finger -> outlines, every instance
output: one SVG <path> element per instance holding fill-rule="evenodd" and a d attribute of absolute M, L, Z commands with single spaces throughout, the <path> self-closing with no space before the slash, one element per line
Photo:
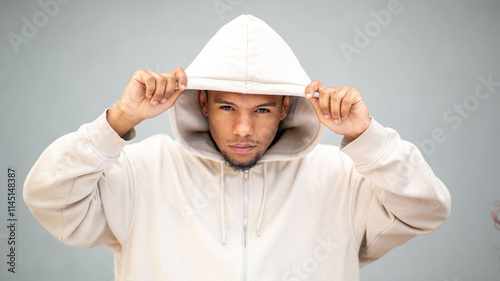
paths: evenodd
<path fill-rule="evenodd" d="M 170 74 L 166 74 L 167 84 L 165 91 L 164 100 L 163 98 L 162 103 L 166 105 L 168 109 L 169 108 L 174 105 L 174 104 L 179 97 L 184 91 L 185 90 L 185 86 L 180 88 L 181 89 L 176 89 L 176 78 L 174 75 Z"/>
<path fill-rule="evenodd" d="M 172 84 L 174 88 L 172 93 L 168 95 L 169 102 L 170 106 L 172 106 L 186 89 L 187 81 L 187 77 L 186 73 L 183 68 L 179 66 L 171 72 L 170 73 L 175 75 L 175 80 L 177 80 L 177 89 L 175 89 L 175 83 Z"/>
<path fill-rule="evenodd" d="M 306 87 L 305 91 L 306 97 L 313 105 L 318 116 L 323 116 L 323 118 L 328 119 L 329 117 L 329 103 L 327 102 L 329 95 L 327 91 L 324 91 L 326 87 L 323 84 L 316 80 L 314 80 Z M 319 98 L 314 98 L 314 93 L 319 92 Z"/>
<path fill-rule="evenodd" d="M 311 97 L 307 99 L 309 100 L 309 101 L 313 107 L 316 113 L 319 120 L 321 121 L 322 115 L 319 105 L 319 98 L 315 97 Z"/>
<path fill-rule="evenodd" d="M 330 101 L 331 115 L 333 119 L 336 124 L 340 123 L 341 119 L 341 104 L 344 97 L 349 89 L 349 87 L 345 87 L 341 88 L 336 88 L 335 92 L 331 97 Z"/>
<path fill-rule="evenodd" d="M 319 107 L 321 115 L 326 119 L 330 118 L 331 114 L 331 104 L 330 100 L 334 93 L 331 89 L 325 89 L 321 91 L 319 91 Z"/>
<path fill-rule="evenodd" d="M 166 100 L 169 100 L 173 95 L 176 87 L 177 81 L 175 74 L 170 73 L 168 74 L 164 74 L 164 78 L 165 77 L 167 81 L 167 85 L 165 91 L 165 96 Z"/>
<path fill-rule="evenodd" d="M 349 113 L 354 103 L 355 102 L 359 92 L 357 89 L 353 88 L 351 88 L 347 93 L 343 99 L 342 103 L 341 104 L 341 120 L 349 116 Z"/>
<path fill-rule="evenodd" d="M 307 99 L 309 99 L 313 97 L 315 92 L 319 92 L 321 90 L 325 88 L 325 87 L 323 84 L 316 80 L 313 80 L 305 89 L 305 95 Z"/>
<path fill-rule="evenodd" d="M 155 80 L 155 90 L 151 99 L 151 103 L 152 105 L 156 105 L 161 102 L 162 99 L 164 98 L 165 90 L 167 84 L 167 80 L 164 76 L 159 73 L 155 72 L 151 72 L 151 73 Z"/>
<path fill-rule="evenodd" d="M 187 76 L 183 68 L 182 67 L 178 67 L 172 71 L 175 75 L 177 79 L 177 88 L 181 90 L 181 92 L 185 90 L 187 83 Z"/>
<path fill-rule="evenodd" d="M 170 107 L 174 105 L 177 100 L 184 91 L 184 89 L 175 89 L 173 93 L 168 100 L 169 105 Z"/>
<path fill-rule="evenodd" d="M 178 67 L 172 71 L 168 74 L 163 75 L 166 77 L 167 81 L 167 85 L 165 93 L 165 99 L 161 102 L 165 102 L 169 99 L 174 95 L 179 93 L 176 93 L 176 88 L 180 90 L 181 92 L 185 90 L 187 82 L 187 76 L 184 71 L 182 67 Z"/>
<path fill-rule="evenodd" d="M 140 83 L 145 85 L 145 96 L 149 99 L 151 99 L 155 90 L 156 85 L 154 77 L 152 76 L 150 72 L 146 71 L 147 70 L 140 69 L 134 75 L 134 79 Z"/>
<path fill-rule="evenodd" d="M 166 76 L 168 81 L 164 99 L 161 101 L 164 103 L 171 99 L 173 100 L 169 104 L 173 105 L 182 92 L 186 89 L 187 79 L 187 75 L 182 67 L 178 67 L 172 71 Z"/>

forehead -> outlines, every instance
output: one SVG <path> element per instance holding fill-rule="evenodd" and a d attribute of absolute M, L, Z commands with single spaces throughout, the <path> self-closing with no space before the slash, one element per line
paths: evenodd
<path fill-rule="evenodd" d="M 208 101 L 212 103 L 216 101 L 221 102 L 219 101 L 224 101 L 232 103 L 238 105 L 244 105 L 249 106 L 270 103 L 274 102 L 278 105 L 281 100 L 282 100 L 282 96 L 276 95 L 266 95 L 250 94 L 246 94 L 231 92 L 213 91 L 209 91 Z"/>

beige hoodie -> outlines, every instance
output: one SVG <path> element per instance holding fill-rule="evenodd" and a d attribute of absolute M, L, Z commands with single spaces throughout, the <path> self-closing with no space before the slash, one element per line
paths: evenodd
<path fill-rule="evenodd" d="M 45 150 L 29 174 L 24 187 L 24 198 L 34 215 L 44 227 L 64 244 L 86 248 L 105 245 L 115 252 L 115 280 L 240 280 L 265 281 L 288 280 L 359 280 L 359 267 L 371 262 L 416 235 L 430 233 L 444 223 L 450 212 L 450 195 L 446 188 L 434 175 L 415 145 L 401 140 L 394 130 L 382 127 L 374 119 L 366 132 L 353 142 L 342 141 L 341 148 L 318 144 L 323 129 L 308 101 L 303 97 L 305 87 L 310 81 L 286 43 L 266 24 L 253 16 L 243 15 L 224 26 L 208 43 L 186 71 L 188 75 L 188 89 L 169 112 L 176 141 L 165 135 L 157 135 L 135 144 L 128 144 L 135 136 L 134 129 L 122 139 L 112 130 L 103 114 L 93 122 L 82 126 L 79 130 L 58 139 Z M 246 172 L 237 172 L 225 165 L 209 136 L 208 125 L 198 106 L 197 95 L 199 89 L 294 96 L 290 112 L 281 125 L 282 136 L 265 154 L 258 165 Z"/>

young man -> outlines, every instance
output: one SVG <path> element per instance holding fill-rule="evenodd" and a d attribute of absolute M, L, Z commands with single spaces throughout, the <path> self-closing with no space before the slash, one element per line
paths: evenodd
<path fill-rule="evenodd" d="M 310 81 L 286 43 L 266 23 L 246 14 L 227 24 L 211 39 L 186 71 L 179 67 L 167 74 L 144 70 L 136 70 L 119 101 L 92 123 L 84 125 L 76 132 L 62 137 L 49 146 L 34 166 L 25 183 L 24 198 L 36 218 L 64 244 L 86 248 L 105 245 L 115 252 L 115 280 L 359 280 L 359 267 L 378 259 L 390 250 L 417 235 L 430 233 L 444 223 L 450 212 L 450 195 L 446 188 L 433 173 L 415 146 L 400 139 L 396 131 L 382 127 L 371 117 L 359 91 L 346 87 L 326 87 L 317 81 Z M 134 126 L 146 119 L 158 116 L 169 109 L 175 141 L 166 135 L 153 136 L 140 143 L 127 145 L 135 136 Z M 324 126 L 343 137 L 340 149 L 327 145 L 318 145 Z"/>

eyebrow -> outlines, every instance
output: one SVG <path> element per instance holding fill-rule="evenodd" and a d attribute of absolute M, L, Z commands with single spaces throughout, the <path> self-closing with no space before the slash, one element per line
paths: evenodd
<path fill-rule="evenodd" d="M 233 103 L 222 99 L 215 99 L 214 102 L 220 104 L 227 104 L 235 106 L 237 105 Z M 276 106 L 276 102 L 266 102 L 268 103 L 263 103 L 256 106 L 254 107 L 269 107 Z"/>

